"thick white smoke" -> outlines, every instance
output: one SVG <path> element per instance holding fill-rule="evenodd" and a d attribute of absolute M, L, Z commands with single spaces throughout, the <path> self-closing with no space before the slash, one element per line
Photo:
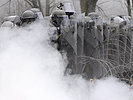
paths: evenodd
<path fill-rule="evenodd" d="M 83 79 L 81 78 L 83 77 L 74 75 L 75 76 L 64 76 L 64 72 L 66 64 L 62 58 L 63 58 L 59 52 L 49 44 L 49 38 L 47 33 L 49 27 L 41 23 L 33 23 L 35 24 L 29 26 L 25 28 L 11 29 L 0 29 L 0 100 L 131 100 L 133 97 L 131 93 L 133 94 L 133 93 L 126 84 L 120 82 L 115 79 L 111 78 L 103 80 L 95 80 L 94 84 L 90 84 L 89 81 Z"/>
<path fill-rule="evenodd" d="M 128 84 L 120 82 L 118 79 L 110 77 L 110 78 L 105 79 L 101 80 L 98 80 L 95 84 L 95 85 L 92 89 L 90 95 L 89 93 L 90 97 L 89 95 L 90 100 L 132 100 L 133 98 L 133 90 L 131 90 L 129 86 L 126 85 Z"/>

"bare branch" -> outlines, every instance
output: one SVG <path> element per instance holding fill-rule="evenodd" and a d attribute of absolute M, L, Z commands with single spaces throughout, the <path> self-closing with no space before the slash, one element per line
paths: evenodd
<path fill-rule="evenodd" d="M 24 0 L 32 7 L 34 7 L 33 3 L 31 1 L 27 0 Z"/>
<path fill-rule="evenodd" d="M 9 3 L 11 0 L 8 1 L 0 6 L 1 7 L 2 7 Z"/>

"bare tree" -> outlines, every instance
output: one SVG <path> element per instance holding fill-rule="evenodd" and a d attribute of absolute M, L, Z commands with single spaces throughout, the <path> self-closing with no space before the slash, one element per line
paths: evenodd
<path fill-rule="evenodd" d="M 95 11 L 96 5 L 96 4 L 98 0 L 80 0 L 81 6 L 81 10 L 83 13 L 84 11 L 87 16 L 89 14 L 87 13 L 94 12 Z"/>
<path fill-rule="evenodd" d="M 127 4 L 128 15 L 131 16 L 131 4 L 130 0 L 126 0 Z"/>
<path fill-rule="evenodd" d="M 50 15 L 49 14 L 50 8 L 50 3 L 49 5 L 50 1 L 48 0 L 46 0 L 46 16 Z"/>
<path fill-rule="evenodd" d="M 39 6 L 38 1 L 40 0 L 31 0 L 32 4 L 33 2 L 33 7 L 35 8 L 39 8 Z"/>
<path fill-rule="evenodd" d="M 33 3 L 29 0 L 24 0 L 30 5 L 33 9 Z"/>
<path fill-rule="evenodd" d="M 40 8 L 40 3 L 41 5 L 40 1 L 41 0 L 24 0 L 33 8 Z"/>
<path fill-rule="evenodd" d="M 42 9 L 40 0 L 24 0 L 33 8 L 39 8 L 42 13 L 43 13 Z M 43 15 L 44 15 L 45 14 L 43 14 Z"/>

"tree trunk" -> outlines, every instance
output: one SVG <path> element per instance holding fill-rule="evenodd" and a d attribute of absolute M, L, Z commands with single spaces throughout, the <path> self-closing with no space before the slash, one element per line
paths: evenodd
<path fill-rule="evenodd" d="M 33 8 L 39 8 L 38 4 L 38 0 L 34 0 L 30 1 L 33 3 Z"/>
<path fill-rule="evenodd" d="M 40 7 L 38 7 L 42 13 L 44 17 L 44 15 L 42 7 L 40 0 L 38 0 L 38 6 Z"/>
<path fill-rule="evenodd" d="M 131 16 L 131 7 L 130 0 L 127 0 L 127 3 L 128 15 Z"/>
<path fill-rule="evenodd" d="M 85 12 L 85 15 L 88 15 L 88 13 L 93 12 L 95 11 L 96 5 L 96 4 L 98 0 L 80 0 L 81 5 L 81 9 L 82 13 Z"/>
<path fill-rule="evenodd" d="M 39 8 L 38 1 L 39 0 L 24 0 L 33 8 Z"/>
<path fill-rule="evenodd" d="M 46 0 L 46 16 L 49 16 L 50 7 L 49 6 L 49 0 Z"/>
<path fill-rule="evenodd" d="M 40 0 L 24 0 L 33 8 L 39 8 L 43 15 L 44 15 L 41 4 Z"/>

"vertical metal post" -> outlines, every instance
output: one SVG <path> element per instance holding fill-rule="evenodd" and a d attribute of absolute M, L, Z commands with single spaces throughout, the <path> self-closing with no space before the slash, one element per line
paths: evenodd
<path fill-rule="evenodd" d="M 128 37 L 127 33 L 128 35 L 127 31 L 128 27 L 126 27 L 124 37 L 125 37 L 124 46 L 124 64 L 126 64 L 126 58 L 127 48 L 128 50 L 127 45 L 128 40 L 127 35 Z"/>
<path fill-rule="evenodd" d="M 133 33 L 131 29 L 130 29 L 130 30 L 131 36 L 131 46 L 130 59 L 130 63 L 133 64 L 131 63 L 133 59 L 133 34 L 131 33 Z M 130 27 L 131 28 L 132 26 L 133 20 L 132 22 L 131 20 Z M 131 65 L 130 66 L 131 68 Z"/>
<path fill-rule="evenodd" d="M 109 38 L 110 34 L 110 29 L 111 31 L 110 26 L 110 20 L 112 19 L 108 18 L 107 21 L 107 26 L 108 24 L 107 29 L 107 48 L 106 52 L 107 50 L 106 55 L 106 60 L 108 60 L 109 56 L 108 58 L 109 54 L 109 42 L 110 36 Z M 105 32 L 105 34 L 106 34 L 106 33 Z"/>
<path fill-rule="evenodd" d="M 75 61 L 76 73 L 78 73 L 78 66 L 77 62 L 78 64 L 78 60 L 77 47 L 77 19 L 75 22 L 75 28 L 74 26 L 75 30 L 74 35 L 75 47 Z"/>

